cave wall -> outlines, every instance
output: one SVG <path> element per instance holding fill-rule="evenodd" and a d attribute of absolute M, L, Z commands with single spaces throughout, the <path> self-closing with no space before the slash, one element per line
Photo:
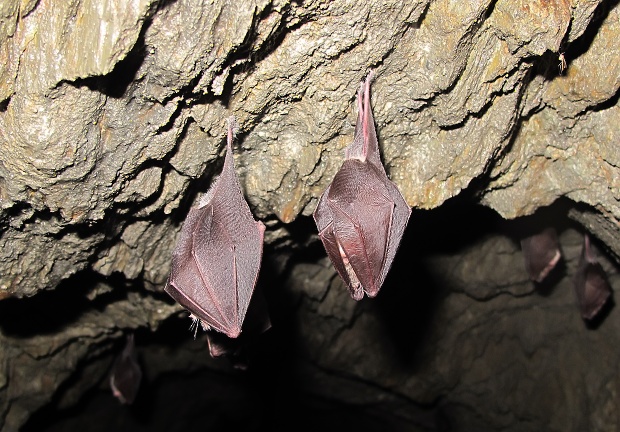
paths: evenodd
<path fill-rule="evenodd" d="M 620 8 L 617 1 L 470 1 L 366 2 L 146 0 L 123 2 L 88 0 L 14 0 L 0 5 L 0 148 L 0 286 L 1 328 L 0 411 L 4 427 L 16 429 L 36 410 L 47 403 L 79 367 L 106 368 L 102 358 L 127 329 L 156 329 L 182 310 L 160 293 L 169 271 L 172 248 L 188 209 L 220 170 L 227 116 L 236 115 L 240 128 L 234 154 L 243 189 L 255 216 L 266 224 L 266 259 L 277 274 L 286 268 L 291 256 L 317 243 L 308 217 L 343 160 L 343 149 L 353 137 L 355 93 L 366 72 L 373 69 L 372 102 L 384 162 L 389 175 L 414 209 L 431 211 L 464 194 L 509 219 L 527 216 L 561 198 L 576 203 L 567 214 L 602 240 L 601 248 L 620 258 L 618 161 L 618 89 L 620 81 L 618 34 Z M 364 337 L 348 332 L 349 337 L 336 342 L 353 361 Z M 95 377 L 65 393 L 58 406 L 71 405 Z M 449 332 L 476 332 L 454 317 L 445 311 Z M 342 311 L 328 310 L 327 314 L 349 313 L 357 307 L 339 292 Z M 525 311 L 539 300 L 519 291 Z M 340 368 L 330 356 L 321 360 L 323 367 Z M 582 337 L 605 339 L 601 329 Z M 426 395 L 445 392 L 445 384 L 434 387 Z M 493 316 L 493 301 L 480 302 Z M 531 295 L 531 285 L 513 282 Z M 55 372 L 45 375 L 31 373 L 44 368 Z M 561 54 L 566 58 L 566 70 L 559 68 Z M 431 359 L 425 368 L 440 367 Z M 373 319 L 369 312 L 359 322 Z"/>

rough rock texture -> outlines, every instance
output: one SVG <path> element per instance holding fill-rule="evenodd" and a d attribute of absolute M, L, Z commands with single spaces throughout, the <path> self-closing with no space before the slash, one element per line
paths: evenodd
<path fill-rule="evenodd" d="M 582 430 L 613 431 L 619 427 L 620 417 L 617 411 L 619 382 L 615 376 L 615 366 L 620 359 L 615 344 L 620 324 L 617 313 L 613 313 L 594 331 L 584 325 L 578 312 L 571 278 L 578 260 L 582 238 L 575 230 L 566 230 L 561 237 L 567 276 L 544 295 L 535 292 L 527 278 L 518 244 L 505 236 L 493 236 L 457 253 L 430 257 L 423 267 L 429 274 L 409 283 L 395 282 L 380 301 L 363 305 L 350 303 L 346 309 L 344 289 L 339 282 L 320 295 L 307 296 L 298 323 L 307 355 L 319 370 L 328 370 L 331 376 L 350 377 L 349 391 L 353 380 L 361 381 L 369 390 L 357 393 L 359 398 L 347 397 L 349 402 L 363 406 L 398 405 L 388 398 L 396 396 L 407 401 L 410 428 L 398 430 L 511 431 L 575 431 Z M 343 394 L 342 383 L 323 378 L 312 390 L 325 396 Z M 620 282 L 617 271 L 611 263 L 604 262 L 613 286 Z M 401 271 L 411 271 L 413 264 L 407 263 Z M 425 422 L 415 428 L 422 418 Z"/>
<path fill-rule="evenodd" d="M 617 364 L 620 360 L 617 348 L 620 320 L 614 310 L 607 308 L 604 318 L 590 326 L 584 325 L 577 306 L 572 281 L 579 257 L 583 236 L 564 220 L 558 224 L 563 259 L 546 284 L 536 286 L 529 282 L 518 240 L 520 231 L 543 227 L 540 217 L 523 225 L 501 222 L 496 215 L 455 206 L 447 211 L 414 216 L 417 226 L 408 231 L 401 252 L 379 297 L 355 303 L 327 260 L 297 263 L 271 294 L 274 328 L 257 343 L 247 371 L 234 371 L 226 361 L 209 359 L 204 335 L 195 340 L 185 332 L 187 320 L 169 330 L 168 343 L 153 345 L 153 337 L 138 333 L 146 386 L 132 411 L 118 404 L 103 381 L 102 388 L 62 420 L 50 423 L 50 414 L 28 424 L 27 431 L 107 430 L 134 431 L 231 427 L 255 430 L 274 430 L 295 424 L 300 431 L 341 429 L 407 431 L 615 431 L 619 425 Z M 601 255 L 602 263 L 613 286 L 620 284 L 618 268 Z M 456 210 L 480 220 L 473 226 L 455 215 Z M 442 234 L 430 228 L 449 225 Z"/>
<path fill-rule="evenodd" d="M 155 330 L 165 318 L 179 311 L 159 295 L 169 269 L 171 251 L 187 209 L 220 169 L 227 116 L 236 115 L 241 127 L 235 158 L 243 188 L 256 216 L 267 224 L 266 240 L 278 257 L 277 268 L 284 267 L 286 252 L 306 247 L 313 232 L 306 219 L 343 160 L 343 148 L 353 136 L 355 92 L 369 68 L 377 71 L 371 98 L 387 171 L 413 208 L 433 209 L 465 191 L 506 218 L 519 218 L 564 196 L 578 204 L 569 213 L 600 238 L 615 256 L 620 258 L 618 116 L 620 6 L 617 1 L 572 0 L 524 1 L 511 0 L 387 2 L 319 1 L 133 0 L 120 7 L 113 0 L 12 0 L 0 5 L 0 293 L 4 310 L 28 311 L 29 301 L 56 303 L 86 296 L 99 310 L 90 314 L 87 304 L 47 331 L 44 315 L 32 314 L 42 322 L 24 334 L 13 331 L 7 315 L 0 316 L 1 344 L 8 347 L 0 355 L 0 424 L 15 429 L 68 378 L 71 364 L 86 364 L 109 346 L 104 339 L 120 336 L 120 329 L 147 327 Z M 23 377 L 44 364 L 58 364 L 57 375 L 36 387 L 22 385 Z M 137 310 L 114 320 L 109 313 L 125 301 Z M 500 285 L 488 282 L 476 296 L 488 299 Z M 585 337 L 603 339 L 603 327 Z M 560 53 L 566 58 L 567 70 L 558 69 Z M 527 297 L 527 287 L 512 294 Z M 28 353 L 33 343 L 41 353 Z M 129 289 L 130 297 L 114 294 Z"/>

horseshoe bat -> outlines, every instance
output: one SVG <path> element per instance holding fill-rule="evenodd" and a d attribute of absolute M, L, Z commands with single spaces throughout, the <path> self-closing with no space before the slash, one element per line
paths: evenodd
<path fill-rule="evenodd" d="M 133 333 L 127 336 L 126 345 L 121 353 L 116 359 L 114 363 L 110 380 L 110 386 L 115 397 L 123 404 L 132 404 L 139 389 L 142 376 L 141 367 L 138 365 Z"/>
<path fill-rule="evenodd" d="M 561 256 L 556 230 L 550 227 L 540 232 L 522 239 L 521 244 L 523 254 L 525 261 L 525 266 L 531 280 L 538 283 L 542 282 L 553 269 L 559 261 Z"/>
<path fill-rule="evenodd" d="M 213 329 L 231 338 L 238 338 L 254 290 L 261 262 L 265 226 L 259 221 L 255 221 L 245 200 L 235 172 L 232 147 L 234 118 L 229 118 L 226 156 L 221 174 L 197 205 L 189 211 L 173 253 L 171 271 L 164 291 L 191 313 L 197 327 L 198 321 L 204 330 Z"/>
<path fill-rule="evenodd" d="M 600 311 L 607 301 L 611 294 L 611 289 L 605 272 L 598 261 L 596 254 L 591 245 L 589 235 L 585 233 L 580 259 L 576 273 L 574 277 L 574 284 L 577 298 L 583 319 L 592 320 Z"/>
<path fill-rule="evenodd" d="M 371 298 L 377 295 L 385 279 L 394 259 L 410 215 L 411 211 L 395 184 L 389 180 L 380 159 L 378 144 L 370 102 L 370 89 L 371 73 L 361 85 L 357 95 L 358 114 L 354 140 L 345 150 L 345 160 L 331 183 L 323 193 L 313 215 L 322 242 L 328 255 L 337 271 L 348 287 L 351 295 L 355 300 L 361 300 L 365 294 Z"/>

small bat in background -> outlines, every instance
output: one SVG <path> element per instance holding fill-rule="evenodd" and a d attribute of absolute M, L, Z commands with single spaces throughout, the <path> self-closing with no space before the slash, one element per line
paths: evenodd
<path fill-rule="evenodd" d="M 171 271 L 165 289 L 168 294 L 192 314 L 193 318 L 205 329 L 213 329 L 231 338 L 238 338 L 254 290 L 261 262 L 265 226 L 259 221 L 255 221 L 245 200 L 235 172 L 232 147 L 234 118 L 229 118 L 227 148 L 222 173 L 196 206 L 189 211 L 173 254 Z"/>
<path fill-rule="evenodd" d="M 589 235 L 585 233 L 580 259 L 576 273 L 574 277 L 575 291 L 583 319 L 591 320 L 596 317 L 611 295 L 611 289 L 605 272 L 598 261 L 596 254 L 591 245 Z"/>
<path fill-rule="evenodd" d="M 120 355 L 116 359 L 113 366 L 110 381 L 110 386 L 115 397 L 123 404 L 132 404 L 139 389 L 142 376 L 141 368 L 138 363 L 134 340 L 134 335 L 131 334 L 127 336 L 126 344 Z"/>
<path fill-rule="evenodd" d="M 376 297 L 392 264 L 410 215 L 411 211 L 397 187 L 388 178 L 380 159 L 378 144 L 370 102 L 370 89 L 371 73 L 360 87 L 357 98 L 358 114 L 354 141 L 345 149 L 345 160 L 331 183 L 321 197 L 313 215 L 322 241 L 328 255 L 355 300 L 361 300 L 365 294 L 369 297 Z"/>
<path fill-rule="evenodd" d="M 549 227 L 538 233 L 522 239 L 521 244 L 523 254 L 525 261 L 525 266 L 531 280 L 538 283 L 542 282 L 546 277 L 554 268 L 561 258 L 561 254 L 557 234 L 554 228 Z"/>

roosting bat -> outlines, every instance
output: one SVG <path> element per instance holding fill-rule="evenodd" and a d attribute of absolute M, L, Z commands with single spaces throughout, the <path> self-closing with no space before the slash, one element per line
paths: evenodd
<path fill-rule="evenodd" d="M 357 98 L 358 114 L 354 141 L 345 149 L 345 160 L 331 183 L 321 197 L 314 213 L 314 218 L 322 241 L 327 253 L 339 274 L 348 286 L 351 296 L 356 300 L 363 298 L 364 293 L 370 297 L 375 297 L 380 289 L 391 266 L 409 218 L 411 211 L 395 184 L 389 180 L 380 159 L 378 144 L 370 102 L 370 89 L 371 73 L 360 87 Z"/>
<path fill-rule="evenodd" d="M 133 333 L 127 336 L 126 345 L 121 353 L 116 359 L 114 363 L 110 380 L 110 386 L 114 395 L 122 404 L 132 404 L 139 389 L 142 376 L 141 367 L 138 365 Z"/>
<path fill-rule="evenodd" d="M 238 338 L 254 290 L 261 261 L 265 226 L 259 221 L 255 221 L 243 196 L 240 185 L 235 173 L 232 147 L 234 118 L 230 118 L 228 129 L 227 149 L 222 173 L 195 208 L 191 208 L 183 225 L 178 242 L 173 253 L 171 272 L 164 290 L 193 315 L 204 329 L 214 329 L 231 338 Z"/>
<path fill-rule="evenodd" d="M 585 233 L 581 255 L 577 270 L 574 279 L 576 295 L 583 319 L 592 320 L 600 311 L 610 296 L 611 290 L 605 272 L 599 263 L 596 255 L 590 244 L 590 237 Z"/>
<path fill-rule="evenodd" d="M 525 266 L 531 280 L 538 283 L 542 282 L 553 269 L 559 261 L 561 256 L 556 230 L 550 227 L 538 233 L 522 239 L 521 244 L 523 254 L 525 261 Z"/>

